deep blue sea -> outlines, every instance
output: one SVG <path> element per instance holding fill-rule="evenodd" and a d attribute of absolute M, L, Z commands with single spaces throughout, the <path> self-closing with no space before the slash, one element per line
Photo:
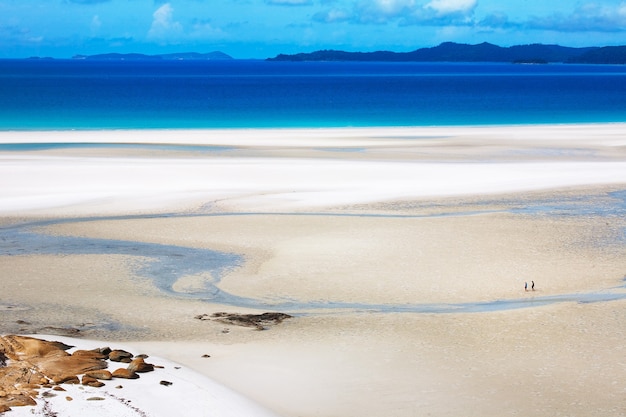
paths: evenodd
<path fill-rule="evenodd" d="M 626 66 L 549 64 L 544 65 L 429 63 L 281 62 L 255 61 L 170 61 L 156 62 L 64 60 L 0 60 L 0 130 L 140 128 L 237 128 L 405 126 L 626 122 Z"/>

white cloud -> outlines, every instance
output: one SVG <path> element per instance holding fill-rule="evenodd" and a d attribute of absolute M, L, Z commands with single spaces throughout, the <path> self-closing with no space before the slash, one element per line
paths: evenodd
<path fill-rule="evenodd" d="M 330 9 L 313 15 L 314 20 L 327 23 L 349 21 L 354 23 L 375 24 L 386 24 L 394 21 L 404 25 L 425 25 L 440 26 L 457 23 L 467 24 L 477 5 L 478 0 L 354 0 L 352 10 L 338 8 Z"/>
<path fill-rule="evenodd" d="M 374 4 L 375 3 L 379 9 L 387 13 L 395 13 L 405 8 L 409 7 L 414 7 L 416 1 L 412 0 L 375 0 Z"/>
<path fill-rule="evenodd" d="M 42 36 L 30 36 L 32 37 L 27 37 L 25 40 L 30 43 L 41 43 L 44 39 L 44 37 Z"/>
<path fill-rule="evenodd" d="M 190 34 L 190 38 L 205 39 L 217 39 L 224 38 L 228 35 L 221 29 L 213 26 L 210 22 L 206 21 L 196 21 L 193 25 L 193 30 Z"/>
<path fill-rule="evenodd" d="M 93 33 L 98 31 L 102 25 L 102 23 L 98 15 L 94 15 L 92 19 L 90 27 L 92 32 Z"/>
<path fill-rule="evenodd" d="M 442 15 L 457 14 L 466 14 L 472 11 L 477 5 L 477 0 L 433 0 L 424 6 L 427 8 L 434 10 L 438 14 Z"/>
<path fill-rule="evenodd" d="M 173 15 L 174 9 L 172 8 L 170 3 L 165 3 L 156 10 L 153 14 L 153 19 L 151 27 L 148 33 L 148 38 L 159 39 L 167 38 L 173 35 L 179 35 L 182 31 L 182 25 L 178 22 L 174 20 Z"/>
<path fill-rule="evenodd" d="M 313 17 L 314 20 L 326 23 L 332 23 L 339 22 L 348 21 L 352 18 L 352 14 L 349 11 L 341 9 L 333 9 L 317 13 Z"/>
<path fill-rule="evenodd" d="M 295 6 L 308 5 L 312 4 L 312 0 L 266 0 L 266 3 L 272 5 L 278 5 Z"/>
<path fill-rule="evenodd" d="M 587 3 L 580 6 L 567 15 L 562 13 L 555 13 L 551 15 L 541 17 L 533 16 L 523 26 L 530 29 L 549 30 L 565 32 L 621 32 L 626 30 L 626 3 L 622 2 L 619 6 L 608 6 L 595 3 Z"/>
<path fill-rule="evenodd" d="M 412 13 L 416 6 L 415 0 L 360 0 L 355 7 L 356 13 L 355 11 L 356 20 L 367 23 L 383 23 L 396 18 L 400 18 L 409 14 Z"/>

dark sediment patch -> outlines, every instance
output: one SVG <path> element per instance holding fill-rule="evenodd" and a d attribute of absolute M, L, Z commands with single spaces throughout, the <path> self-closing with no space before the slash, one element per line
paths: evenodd
<path fill-rule="evenodd" d="M 212 320 L 227 324 L 253 328 L 257 330 L 266 330 L 270 326 L 276 325 L 281 323 L 285 320 L 294 317 L 288 314 L 277 312 L 268 312 L 260 314 L 242 314 L 234 313 L 218 312 L 210 315 L 204 314 L 196 316 L 195 318 L 201 320 Z"/>

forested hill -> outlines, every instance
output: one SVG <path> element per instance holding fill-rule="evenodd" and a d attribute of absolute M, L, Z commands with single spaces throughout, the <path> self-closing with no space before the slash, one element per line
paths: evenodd
<path fill-rule="evenodd" d="M 377 61 L 400 62 L 503 62 L 526 63 L 580 63 L 603 64 L 626 64 L 626 46 L 604 47 L 587 47 L 579 48 L 540 44 L 522 45 L 507 47 L 501 47 L 487 42 L 475 45 L 446 42 L 435 47 L 418 49 L 410 52 L 394 52 L 388 51 L 366 52 L 350 52 L 335 50 L 322 50 L 310 53 L 301 53 L 289 55 L 281 54 L 267 60 L 276 61 Z"/>

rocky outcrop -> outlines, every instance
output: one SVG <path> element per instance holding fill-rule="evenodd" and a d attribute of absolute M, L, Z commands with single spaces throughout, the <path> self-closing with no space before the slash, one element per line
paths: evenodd
<path fill-rule="evenodd" d="M 110 380 L 112 379 L 112 375 L 110 371 L 106 370 L 99 370 L 97 371 L 91 371 L 86 373 L 85 376 L 87 376 L 100 380 Z"/>
<path fill-rule="evenodd" d="M 77 350 L 71 354 L 66 351 L 73 347 L 59 342 L 49 341 L 25 336 L 9 335 L 0 337 L 0 413 L 7 411 L 16 406 L 37 405 L 35 400 L 41 388 L 59 388 L 58 384 L 81 384 L 96 387 L 104 386 L 104 381 L 116 378 L 134 379 L 139 377 L 136 373 L 154 371 L 154 365 L 145 362 L 143 355 L 134 359 L 132 353 L 121 350 L 112 350 L 108 348 L 89 350 Z M 106 369 L 110 361 L 130 363 L 128 368 L 121 368 L 112 373 Z"/>
<path fill-rule="evenodd" d="M 150 372 L 154 370 L 154 365 L 145 362 L 144 358 L 140 357 L 133 359 L 130 363 L 127 369 L 134 372 L 141 373 Z"/>
<path fill-rule="evenodd" d="M 50 356 L 29 358 L 28 361 L 42 373 L 48 377 L 53 379 L 65 375 L 79 375 L 91 371 L 104 369 L 108 366 L 105 360 L 87 357 L 75 356 L 67 354 L 66 356 L 54 355 Z"/>
<path fill-rule="evenodd" d="M 94 387 L 101 387 L 105 385 L 104 383 L 95 378 L 91 377 L 87 375 L 84 375 L 81 381 L 82 385 Z"/>
<path fill-rule="evenodd" d="M 195 318 L 201 320 L 214 320 L 226 324 L 249 327 L 259 330 L 266 330 L 270 326 L 279 324 L 287 319 L 292 318 L 292 316 L 284 313 L 274 312 L 268 312 L 260 314 L 242 314 L 234 313 L 218 312 L 210 315 L 204 314 L 196 316 Z"/>
<path fill-rule="evenodd" d="M 0 338 L 0 350 L 7 358 L 14 360 L 21 360 L 25 358 L 32 358 L 43 357 L 51 355 L 69 355 L 65 351 L 73 347 L 64 344 L 60 342 L 49 341 L 23 336 L 8 335 Z"/>
<path fill-rule="evenodd" d="M 112 372 L 112 376 L 115 378 L 130 379 L 137 379 L 140 377 L 135 372 L 127 368 L 119 368 Z"/>
<path fill-rule="evenodd" d="M 77 357 L 89 358 L 102 360 L 103 359 L 108 359 L 108 355 L 104 354 L 100 349 L 96 349 L 94 350 L 78 350 L 73 353 L 72 352 L 72 356 Z"/>
<path fill-rule="evenodd" d="M 108 359 L 115 362 L 121 362 L 130 363 L 132 360 L 133 355 L 129 352 L 122 350 L 112 350 L 108 355 Z"/>

